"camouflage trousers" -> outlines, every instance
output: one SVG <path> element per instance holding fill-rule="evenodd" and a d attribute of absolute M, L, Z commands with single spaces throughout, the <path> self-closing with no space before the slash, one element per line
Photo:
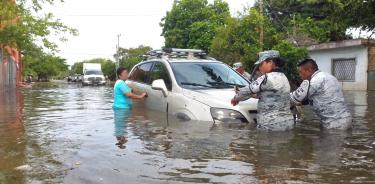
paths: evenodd
<path fill-rule="evenodd" d="M 290 114 L 277 114 L 279 115 L 274 114 L 273 116 L 263 116 L 262 114 L 258 114 L 257 123 L 257 128 L 261 130 L 272 131 L 284 131 L 289 130 L 293 128 L 295 124 L 293 116 L 289 113 Z"/>
<path fill-rule="evenodd" d="M 329 121 L 322 121 L 321 125 L 323 128 L 330 129 L 339 129 L 344 130 L 350 128 L 352 124 L 352 117 L 350 116 L 346 117 L 344 117 L 342 118 Z"/>

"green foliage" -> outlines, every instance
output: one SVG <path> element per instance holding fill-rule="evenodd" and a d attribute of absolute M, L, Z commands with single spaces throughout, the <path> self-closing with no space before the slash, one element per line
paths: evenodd
<path fill-rule="evenodd" d="M 297 69 L 297 63 L 308 56 L 308 52 L 306 48 L 300 48 L 295 46 L 286 40 L 286 37 L 283 32 L 279 33 L 270 20 L 266 17 L 261 16 L 258 10 L 252 7 L 248 12 L 248 13 L 239 18 L 233 18 L 227 19 L 226 26 L 223 26 L 218 29 L 218 33 L 212 42 L 210 54 L 214 57 L 231 65 L 236 62 L 243 62 L 248 70 L 252 69 L 258 57 L 258 53 L 262 50 L 269 50 L 273 49 L 278 50 L 285 61 L 285 65 L 284 69 L 287 76 L 293 84 L 297 84 L 299 80 Z M 259 30 L 260 22 L 263 22 L 264 30 L 264 38 L 263 49 L 259 39 Z"/>
<path fill-rule="evenodd" d="M 298 85 L 300 81 L 298 71 L 297 73 L 297 68 L 298 62 L 308 57 L 308 52 L 307 48 L 297 47 L 286 41 L 282 41 L 273 47 L 274 50 L 278 50 L 280 53 L 281 57 L 285 62 L 285 64 L 283 68 L 286 75 L 291 82 L 294 86 Z"/>
<path fill-rule="evenodd" d="M 7 22 L 5 22 L 16 18 L 16 7 L 12 1 L 8 0 L 1 0 L 0 13 L 0 29 L 4 27 Z"/>
<path fill-rule="evenodd" d="M 71 73 L 70 71 L 71 75 L 73 75 L 78 74 L 83 75 L 83 62 L 78 62 L 74 63 L 71 67 Z"/>
<path fill-rule="evenodd" d="M 350 27 L 359 27 L 370 31 L 374 31 L 375 25 L 375 1 L 341 0 L 330 0 L 326 1 L 320 0 L 293 1 L 287 0 L 268 1 L 264 1 L 265 15 L 270 18 L 279 31 L 286 31 L 289 36 L 298 37 L 298 34 L 304 34 L 318 42 L 336 41 L 350 38 L 350 35 L 345 34 Z M 293 35 L 293 31 L 297 31 L 297 35 Z M 255 5 L 259 8 L 259 3 Z"/>
<path fill-rule="evenodd" d="M 110 79 L 112 81 L 116 80 L 116 64 L 110 60 L 106 60 L 108 61 L 102 62 L 102 71 L 104 75 L 108 77 L 108 79 Z"/>
<path fill-rule="evenodd" d="M 34 44 L 38 41 L 43 43 L 42 47 L 55 51 L 57 50 L 56 44 L 48 40 L 47 37 L 52 34 L 56 35 L 65 35 L 62 33 L 69 33 L 75 35 L 77 34 L 77 30 L 71 28 L 65 25 L 53 17 L 53 14 L 49 13 L 44 14 L 41 12 L 43 3 L 48 3 L 53 4 L 54 0 L 36 1 L 22 0 L 16 1 L 16 5 L 10 0 L 1 1 L 0 14 L 0 45 L 6 45 L 18 48 L 24 52 L 34 49 Z M 59 40 L 65 40 L 63 36 Z"/>
<path fill-rule="evenodd" d="M 375 34 L 375 1 L 373 0 L 345 0 L 344 2 L 343 0 L 344 6 L 344 11 L 346 12 L 339 17 L 343 18 L 342 16 L 344 15 L 347 22 L 349 26 L 361 29 L 370 32 L 370 37 Z"/>
<path fill-rule="evenodd" d="M 129 71 L 137 64 L 141 61 L 133 60 L 128 60 L 130 61 L 121 62 L 120 65 L 121 66 L 125 68 Z"/>
<path fill-rule="evenodd" d="M 287 25 L 288 33 L 291 35 L 287 35 L 290 37 L 295 36 L 298 43 L 304 45 L 303 40 L 301 40 L 305 35 L 305 38 L 311 38 L 313 41 L 312 42 L 321 43 L 330 41 L 330 38 L 331 34 L 330 30 L 326 28 L 327 22 L 330 20 L 323 20 L 317 21 L 310 17 L 305 18 L 300 15 L 296 15 L 292 20 L 288 21 Z M 292 35 L 294 30 L 296 35 Z"/>
<path fill-rule="evenodd" d="M 271 22 L 264 17 L 260 15 L 259 11 L 253 8 L 240 18 L 226 18 L 226 25 L 222 26 L 217 29 L 217 34 L 211 43 L 210 55 L 220 60 L 225 62 L 230 65 L 236 62 L 243 62 L 248 70 L 252 67 L 258 56 L 258 52 L 264 49 L 267 50 L 272 48 L 281 38 L 280 34 L 276 32 L 275 28 L 272 26 Z M 264 28 L 264 42 L 262 46 L 259 37 L 260 33 L 259 30 L 261 21 L 263 22 Z"/>
<path fill-rule="evenodd" d="M 141 45 L 136 48 L 130 48 L 128 49 L 124 48 L 120 48 L 119 51 L 119 56 L 120 66 L 124 67 L 125 68 L 129 71 L 133 68 L 133 66 L 137 64 L 141 61 L 142 61 L 142 57 L 141 56 L 152 50 L 152 48 L 148 46 Z"/>
<path fill-rule="evenodd" d="M 0 47 L 7 46 L 18 48 L 21 52 L 23 56 L 24 70 L 24 75 L 32 75 L 40 81 L 47 81 L 51 77 L 62 77 L 68 74 L 68 67 L 66 64 L 64 59 L 54 56 L 53 53 L 45 53 L 42 48 L 55 52 L 57 48 L 56 44 L 47 39 L 48 36 L 52 34 L 61 36 L 63 33 L 77 34 L 77 30 L 71 28 L 65 25 L 53 17 L 53 14 L 41 12 L 43 4 L 46 3 L 53 4 L 56 0 L 45 0 L 41 1 L 35 0 L 19 0 L 14 2 L 11 0 L 2 0 L 0 8 Z M 35 44 L 41 42 L 40 47 Z M 64 40 L 63 35 L 59 40 Z"/>
<path fill-rule="evenodd" d="M 55 56 L 51 54 L 44 53 L 41 48 L 34 46 L 33 51 L 26 54 L 23 58 L 24 68 L 25 68 L 24 75 L 31 75 L 37 78 L 38 81 L 48 81 L 50 78 L 55 76 L 62 77 L 67 75 L 69 71 L 68 70 L 68 66 L 65 61 L 66 60 Z"/>
<path fill-rule="evenodd" d="M 180 0 L 174 2 L 172 9 L 165 16 L 160 24 L 163 28 L 162 34 L 165 38 L 165 47 L 174 48 L 172 47 L 183 48 L 191 48 L 202 49 L 208 51 L 211 41 L 216 34 L 216 28 L 224 24 L 226 18 L 230 16 L 229 8 L 227 3 L 221 0 L 215 0 L 213 4 L 208 4 L 207 0 Z"/>
<path fill-rule="evenodd" d="M 375 34 L 375 1 L 371 0 L 362 1 L 352 0 L 276 0 L 264 0 L 264 14 L 260 15 L 258 2 L 257 4 L 238 17 L 232 17 L 229 15 L 228 6 L 225 2 L 218 0 L 209 5 L 207 0 L 179 0 L 174 3 L 172 8 L 162 20 L 161 26 L 164 28 L 162 34 L 165 38 L 165 47 L 194 48 L 208 49 L 210 55 L 230 65 L 236 62 L 243 62 L 248 71 L 252 68 L 254 63 L 257 59 L 259 51 L 272 49 L 279 50 L 283 59 L 286 61 L 285 68 L 286 74 L 293 84 L 297 84 L 299 80 L 297 69 L 297 63 L 302 59 L 308 57 L 308 51 L 302 47 L 315 43 L 319 43 L 347 39 L 352 37 L 346 33 L 349 28 L 358 28 L 362 30 L 370 31 L 371 35 Z M 264 39 L 262 43 L 260 40 L 260 28 L 263 27 L 264 33 Z"/>

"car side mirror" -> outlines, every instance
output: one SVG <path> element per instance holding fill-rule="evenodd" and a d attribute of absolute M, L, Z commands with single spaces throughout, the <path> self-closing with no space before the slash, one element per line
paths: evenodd
<path fill-rule="evenodd" d="M 155 80 L 152 82 L 152 86 L 151 84 L 152 89 L 157 90 L 161 90 L 165 98 L 166 96 L 167 98 L 167 89 L 165 83 L 163 79 L 158 79 L 156 80 Z"/>

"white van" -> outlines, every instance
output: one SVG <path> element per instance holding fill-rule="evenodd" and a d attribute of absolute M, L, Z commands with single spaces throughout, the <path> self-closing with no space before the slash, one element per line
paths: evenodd
<path fill-rule="evenodd" d="M 223 122 L 230 121 L 253 122 L 256 117 L 257 109 L 257 99 L 252 98 L 243 102 L 236 106 L 231 105 L 230 101 L 235 94 L 234 90 L 234 86 L 242 87 L 248 85 L 248 81 L 230 67 L 224 63 L 205 56 L 203 51 L 191 49 L 170 49 L 166 51 L 152 51 L 146 55 L 146 60 L 134 66 L 129 75 L 129 79 L 125 82 L 133 89 L 139 92 L 146 92 L 148 95 L 144 102 L 145 107 L 174 115 L 183 120 L 216 121 L 221 121 Z"/>

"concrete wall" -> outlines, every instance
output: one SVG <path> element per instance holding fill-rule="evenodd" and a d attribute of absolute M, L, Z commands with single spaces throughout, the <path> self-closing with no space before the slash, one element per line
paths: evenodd
<path fill-rule="evenodd" d="M 17 73 L 16 68 L 16 62 L 10 57 L 5 54 L 4 50 L 1 50 L 0 48 L 0 91 L 8 90 L 16 87 L 16 78 Z"/>
<path fill-rule="evenodd" d="M 367 90 L 367 82 L 368 74 L 367 76 L 368 64 L 368 47 L 364 46 L 355 46 L 353 47 L 337 48 L 321 50 L 309 51 L 310 57 L 314 59 L 317 63 L 320 69 L 325 72 L 332 74 L 332 60 L 342 58 L 356 58 L 356 67 L 355 82 L 341 82 L 342 86 L 344 90 Z"/>
<path fill-rule="evenodd" d="M 368 90 L 375 90 L 375 47 L 370 47 L 368 52 L 369 54 L 368 61 L 369 59 L 368 74 Z"/>
<path fill-rule="evenodd" d="M 7 73 L 5 59 L 5 54 L 4 50 L 0 48 L 0 92 L 4 90 L 5 90 L 7 82 L 8 82 L 6 78 L 7 78 Z"/>

